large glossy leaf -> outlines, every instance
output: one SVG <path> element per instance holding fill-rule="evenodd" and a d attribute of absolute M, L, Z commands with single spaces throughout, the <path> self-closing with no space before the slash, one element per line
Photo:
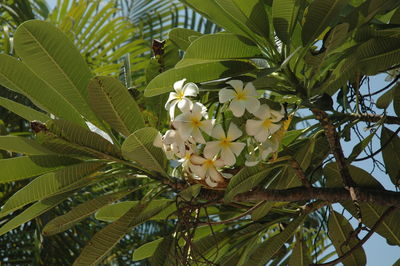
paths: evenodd
<path fill-rule="evenodd" d="M 270 238 L 262 243 L 258 244 L 250 256 L 248 262 L 247 260 L 247 265 L 265 265 L 279 250 L 289 238 L 293 236 L 297 229 L 303 222 L 306 216 L 307 215 L 301 215 L 290 222 L 283 231 L 276 235 Z"/>
<path fill-rule="evenodd" d="M 67 96 L 62 95 L 49 84 L 37 77 L 27 66 L 17 59 L 7 55 L 0 55 L 0 84 L 10 89 L 20 93 L 27 97 L 40 108 L 61 118 L 83 125 L 84 123 L 79 112 L 69 102 Z"/>
<path fill-rule="evenodd" d="M 400 86 L 396 86 L 395 90 L 393 92 L 393 97 L 394 105 L 393 103 L 394 110 L 397 116 L 400 117 Z"/>
<path fill-rule="evenodd" d="M 80 161 L 76 159 L 54 155 L 38 155 L 34 156 L 27 156 L 17 157 L 6 159 L 0 160 L 0 169 L 3 169 L 0 173 L 0 183 L 5 183 L 15 181 L 32 177 L 56 170 L 72 164 L 79 163 Z"/>
<path fill-rule="evenodd" d="M 31 155 L 43 155 L 54 154 L 54 152 L 46 148 L 36 141 L 32 139 L 23 137 L 13 136 L 0 136 L 0 149 L 12 152 Z"/>
<path fill-rule="evenodd" d="M 42 21 L 32 20 L 21 24 L 16 31 L 14 37 L 15 49 L 18 55 L 29 68 L 39 77 L 60 93 L 72 105 L 85 117 L 96 124 L 97 119 L 87 104 L 87 86 L 91 77 L 90 71 L 83 58 L 70 40 L 59 29 L 47 22 Z"/>
<path fill-rule="evenodd" d="M 388 243 L 394 245 L 400 245 L 400 228 L 397 223 L 400 219 L 400 212 L 394 212 L 387 217 L 376 230 L 378 234 L 387 239 Z M 360 205 L 362 216 L 362 222 L 367 226 L 371 228 L 385 211 L 389 207 L 384 207 L 376 204 L 366 203 L 360 203 Z M 356 184 L 363 187 L 367 187 L 375 189 L 383 189 L 383 186 L 367 172 L 357 167 L 349 165 L 349 169 L 351 175 Z M 335 163 L 330 163 L 325 166 L 323 171 L 326 178 L 328 187 L 342 187 L 342 179 Z M 356 210 L 353 203 L 349 201 L 340 203 L 354 216 L 356 215 Z"/>
<path fill-rule="evenodd" d="M 45 174 L 38 177 L 25 186 L 8 199 L 4 205 L 0 213 L 0 217 L 4 216 L 15 210 L 16 210 L 32 202 L 39 200 L 70 190 L 75 189 L 74 185 L 86 177 L 92 174 L 105 165 L 101 162 L 85 162 L 69 166 L 55 172 Z"/>
<path fill-rule="evenodd" d="M 191 62 L 195 62 L 196 59 L 201 60 L 206 59 L 224 60 L 229 59 L 250 58 L 259 57 L 261 53 L 258 47 L 250 40 L 244 37 L 239 36 L 234 34 L 226 33 L 222 34 L 217 34 L 205 35 L 200 37 L 193 41 L 187 50 L 182 61 L 178 62 L 176 66 L 177 68 L 186 64 L 185 60 L 192 59 Z"/>
<path fill-rule="evenodd" d="M 98 210 L 95 216 L 95 218 L 99 220 L 108 222 L 112 222 L 118 219 L 122 216 L 134 206 L 135 206 L 141 203 L 138 201 L 125 201 L 105 206 Z M 163 220 L 169 217 L 176 217 L 174 216 L 170 216 L 176 209 L 176 207 L 173 203 L 166 208 L 150 219 L 155 220 Z M 160 205 L 162 205 L 168 202 L 171 203 L 171 200 L 162 199 L 160 200 L 154 200 L 149 203 L 147 209 L 150 210 L 157 208 Z"/>
<path fill-rule="evenodd" d="M 239 171 L 236 175 L 233 176 L 229 183 L 225 192 L 224 200 L 228 202 L 232 200 L 237 194 L 242 193 L 248 191 L 257 185 L 262 181 L 268 178 L 268 175 L 272 170 L 280 165 L 274 166 L 263 166 L 245 167 Z"/>
<path fill-rule="evenodd" d="M 0 98 L 0 106 L 1 106 L 16 114 L 25 119 L 28 121 L 32 121 L 35 120 L 40 121 L 44 123 L 48 120 L 50 119 L 50 117 L 43 113 L 26 106 L 5 98 L 1 97 Z"/>
<path fill-rule="evenodd" d="M 299 9 L 301 2 L 300 0 L 283 0 L 279 1 L 273 1 L 272 6 L 272 12 L 273 22 L 276 34 L 283 43 L 287 44 L 290 42 L 290 38 L 297 22 Z"/>
<path fill-rule="evenodd" d="M 64 231 L 70 228 L 80 221 L 89 216 L 104 206 L 122 198 L 132 192 L 130 190 L 126 190 L 118 192 L 104 195 L 96 197 L 75 207 L 70 211 L 63 215 L 55 218 L 46 224 L 42 231 L 43 235 L 51 235 L 59 233 Z"/>
<path fill-rule="evenodd" d="M 108 225 L 96 234 L 85 247 L 74 263 L 74 265 L 91 265 L 100 263 L 110 250 L 117 244 L 119 240 L 135 226 L 139 225 L 157 214 L 170 204 L 170 202 L 159 205 L 155 208 L 150 210 L 147 209 L 147 204 L 138 204 L 133 207 L 120 218 L 116 221 Z"/>
<path fill-rule="evenodd" d="M 203 35 L 201 33 L 190 29 L 180 28 L 173 28 L 168 34 L 170 40 L 180 49 L 186 51 L 187 47 L 188 48 L 191 43 L 189 37 L 198 37 Z"/>
<path fill-rule="evenodd" d="M 204 82 L 238 75 L 250 72 L 256 69 L 256 65 L 248 60 L 227 60 L 223 61 L 217 60 L 197 60 L 187 59 L 185 62 L 185 66 L 168 70 L 155 77 L 147 86 L 145 92 L 145 96 L 148 97 L 154 96 L 171 91 L 175 82 L 184 78 L 191 82 Z"/>
<path fill-rule="evenodd" d="M 349 0 L 314 0 L 308 8 L 308 11 L 305 17 L 305 20 L 302 31 L 302 39 L 304 46 L 312 42 L 331 24 L 334 19 L 336 19 L 341 10 L 345 7 Z"/>
<path fill-rule="evenodd" d="M 132 260 L 135 261 L 142 260 L 151 257 L 157 249 L 159 245 L 163 240 L 163 238 L 160 238 L 153 241 L 147 243 L 134 250 L 134 252 L 132 256 Z"/>
<path fill-rule="evenodd" d="M 345 217 L 339 213 L 331 211 L 328 222 L 329 236 L 339 256 L 341 256 L 352 248 L 360 241 L 353 237 L 348 241 L 350 236 L 353 229 L 351 225 Z M 361 247 L 353 252 L 346 258 L 341 262 L 345 265 L 366 265 L 366 255 L 363 248 Z"/>
<path fill-rule="evenodd" d="M 80 150 L 96 158 L 108 158 L 109 156 L 120 157 L 120 153 L 119 149 L 104 138 L 102 136 L 70 122 L 62 120 L 52 120 L 46 124 L 48 132 L 45 132 L 41 140 L 44 146 L 56 152 L 68 154 L 70 149 Z"/>
<path fill-rule="evenodd" d="M 394 185 L 399 186 L 400 174 L 400 156 L 399 152 L 400 148 L 400 140 L 399 136 L 389 129 L 383 126 L 380 139 L 381 143 L 381 146 L 386 145 L 382 152 L 383 159 L 386 167 L 385 167 L 388 174 L 391 180 Z"/>
<path fill-rule="evenodd" d="M 167 176 L 166 170 L 166 158 L 164 153 L 161 149 L 154 146 L 153 143 L 158 133 L 156 129 L 147 127 L 138 130 L 133 133 L 126 139 L 122 145 L 122 154 L 126 159 L 134 161 L 140 164 L 147 169 L 155 171 Z"/>
<path fill-rule="evenodd" d="M 97 115 L 106 122 L 114 129 L 126 136 L 128 136 L 136 130 L 144 127 L 144 121 L 138 106 L 128 91 L 117 79 L 110 77 L 103 77 L 99 76 L 92 79 L 89 84 L 88 89 L 89 103 Z"/>
<path fill-rule="evenodd" d="M 50 197 L 42 200 L 35 203 L 19 214 L 10 220 L 0 228 L 0 236 L 17 227 L 35 218 L 56 206 L 71 195 L 73 192 L 67 192 L 61 194 Z"/>

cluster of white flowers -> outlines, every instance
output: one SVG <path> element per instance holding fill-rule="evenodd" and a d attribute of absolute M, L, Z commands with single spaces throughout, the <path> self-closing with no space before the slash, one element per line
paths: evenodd
<path fill-rule="evenodd" d="M 232 177 L 229 173 L 224 173 L 224 169 L 235 165 L 237 158 L 247 147 L 245 166 L 253 166 L 262 160 L 267 159 L 270 154 L 278 150 L 279 142 L 273 134 L 280 129 L 284 111 L 275 111 L 265 104 L 261 104 L 254 86 L 251 82 L 245 84 L 239 80 L 231 80 L 226 83 L 232 87 L 219 90 L 219 102 L 229 104 L 229 108 L 235 117 L 242 117 L 246 110 L 253 115 L 255 119 L 248 119 L 245 124 L 246 136 L 237 125 L 230 121 L 227 131 L 225 132 L 221 124 L 216 124 L 214 119 L 209 117 L 206 107 L 199 102 L 195 102 L 191 100 L 199 94 L 199 89 L 195 83 L 185 83 L 186 79 L 174 82 L 174 92 L 170 93 L 165 107 L 169 112 L 172 128 L 163 135 L 159 134 L 154 143 L 155 146 L 162 148 L 169 160 L 175 160 L 179 162 L 183 172 L 188 174 L 195 179 L 204 180 L 208 186 L 215 187 L 224 183 L 224 179 Z M 180 110 L 180 114 L 175 117 L 176 106 Z"/>

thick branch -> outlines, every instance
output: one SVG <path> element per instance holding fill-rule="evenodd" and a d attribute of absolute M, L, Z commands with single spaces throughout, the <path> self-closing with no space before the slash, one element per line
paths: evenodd
<path fill-rule="evenodd" d="M 330 262 L 321 264 L 313 264 L 311 265 L 318 266 L 328 266 L 335 265 L 341 262 L 346 258 L 351 255 L 354 251 L 361 247 L 372 235 L 387 216 L 393 212 L 396 208 L 392 207 L 389 207 L 376 222 L 371 228 L 365 237 L 361 240 L 354 246 L 348 251 L 338 258 Z"/>
<path fill-rule="evenodd" d="M 312 199 L 325 201 L 333 203 L 337 202 L 350 201 L 352 199 L 347 189 L 341 188 L 313 188 L 297 187 L 284 190 L 274 190 L 252 191 L 237 195 L 234 200 L 238 202 L 248 202 L 271 201 L 307 201 Z M 395 192 L 384 190 L 365 188 L 357 187 L 359 188 L 353 188 L 359 202 L 372 203 L 384 206 L 394 206 L 400 208 L 400 192 Z"/>

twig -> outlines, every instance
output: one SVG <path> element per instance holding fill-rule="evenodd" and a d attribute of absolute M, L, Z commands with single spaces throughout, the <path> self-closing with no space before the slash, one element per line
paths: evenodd
<path fill-rule="evenodd" d="M 326 266 L 335 265 L 341 262 L 346 258 L 351 255 L 354 251 L 361 247 L 372 235 L 387 216 L 393 212 L 396 208 L 392 206 L 388 208 L 376 222 L 371 228 L 365 237 L 361 240 L 354 246 L 348 251 L 338 258 L 330 262 L 321 264 L 311 264 L 314 266 Z"/>
<path fill-rule="evenodd" d="M 303 170 L 299 164 L 296 159 L 292 158 L 290 161 L 290 164 L 293 169 L 294 170 L 296 174 L 299 178 L 303 185 L 304 186 L 308 188 L 311 188 L 312 186 L 308 179 L 307 179 Z"/>
<path fill-rule="evenodd" d="M 340 118 L 338 119 L 344 118 L 348 118 L 352 120 L 356 120 L 357 119 L 366 122 L 377 122 L 381 120 L 385 116 L 376 114 L 364 113 L 359 114 L 355 113 L 349 113 L 351 114 L 341 113 L 337 112 L 330 116 L 332 118 Z M 395 116 L 386 116 L 384 122 L 386 124 L 399 124 L 400 126 L 400 118 Z"/>

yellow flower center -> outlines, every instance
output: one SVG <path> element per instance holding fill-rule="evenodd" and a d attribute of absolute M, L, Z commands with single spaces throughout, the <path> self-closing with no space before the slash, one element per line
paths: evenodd
<path fill-rule="evenodd" d="M 245 100 L 246 98 L 246 93 L 245 95 L 244 91 L 240 92 L 239 91 L 236 95 L 236 99 L 239 100 Z"/>
<path fill-rule="evenodd" d="M 203 163 L 208 167 L 210 167 L 214 165 L 214 161 L 212 159 L 208 159 Z"/>
<path fill-rule="evenodd" d="M 232 141 L 228 138 L 225 138 L 221 139 L 220 145 L 225 148 L 230 146 L 231 142 Z"/>
<path fill-rule="evenodd" d="M 262 124 L 264 126 L 262 127 L 269 128 L 271 126 L 272 122 L 270 119 L 265 119 Z"/>
<path fill-rule="evenodd" d="M 201 123 L 201 121 L 200 120 L 196 118 L 192 118 L 192 122 L 191 120 L 193 127 L 200 127 Z"/>
<path fill-rule="evenodd" d="M 175 97 L 179 100 L 182 100 L 184 97 L 184 93 L 181 91 L 180 90 L 177 94 L 177 97 Z"/>

